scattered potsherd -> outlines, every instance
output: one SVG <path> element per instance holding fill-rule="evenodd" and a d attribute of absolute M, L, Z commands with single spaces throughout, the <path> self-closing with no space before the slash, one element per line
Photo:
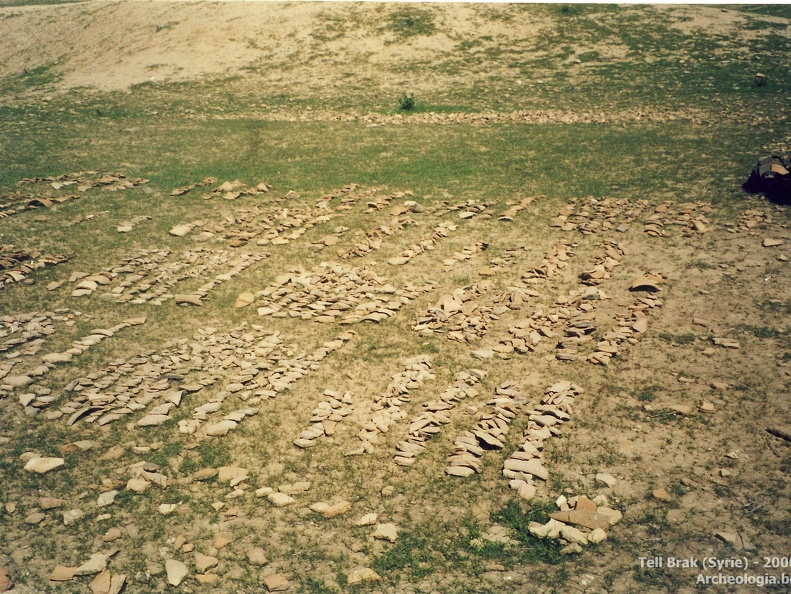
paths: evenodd
<path fill-rule="evenodd" d="M 672 405 L 668 407 L 671 410 L 682 415 L 692 415 L 694 411 L 694 407 L 690 405 L 682 404 L 675 404 L 677 405 Z"/>
<path fill-rule="evenodd" d="M 504 469 L 531 475 L 537 478 L 545 481 L 548 480 L 548 472 L 538 459 L 525 460 L 515 459 L 512 458 L 505 461 L 504 465 Z"/>
<path fill-rule="evenodd" d="M 44 457 L 36 456 L 27 461 L 24 469 L 28 471 L 43 474 L 64 466 L 65 462 L 64 458 Z"/>
<path fill-rule="evenodd" d="M 265 552 L 262 548 L 258 547 L 254 547 L 246 550 L 246 556 L 248 561 L 251 565 L 260 566 L 266 565 L 268 562 Z"/>
<path fill-rule="evenodd" d="M 110 590 L 112 581 L 110 572 L 106 569 L 105 569 L 95 576 L 95 577 L 88 585 L 93 594 L 107 594 Z"/>
<path fill-rule="evenodd" d="M 27 375 L 7 375 L 2 381 L 4 385 L 10 386 L 14 388 L 19 388 L 27 386 L 33 382 L 33 378 Z"/>
<path fill-rule="evenodd" d="M 659 501 L 668 502 L 672 499 L 669 493 L 663 488 L 659 488 L 652 491 L 652 496 Z"/>
<path fill-rule="evenodd" d="M 200 295 L 188 294 L 179 294 L 174 296 L 174 302 L 178 305 L 189 305 L 202 306 L 202 301 Z"/>
<path fill-rule="evenodd" d="M 72 580 L 75 576 L 76 567 L 70 567 L 61 565 L 57 565 L 50 574 L 49 579 L 50 581 L 57 582 L 68 581 Z"/>
<path fill-rule="evenodd" d="M 98 498 L 97 505 L 99 507 L 104 507 L 113 504 L 118 493 L 118 490 L 112 490 L 100 494 Z"/>
<path fill-rule="evenodd" d="M 585 527 L 592 530 L 596 528 L 604 529 L 609 527 L 609 517 L 598 514 L 595 510 L 585 509 L 576 509 L 564 512 L 562 511 L 549 514 L 549 517 L 565 524 L 572 524 Z"/>
<path fill-rule="evenodd" d="M 629 287 L 629 291 L 642 291 L 657 292 L 661 290 L 661 286 L 663 279 L 660 275 L 654 274 L 645 274 L 633 280 Z"/>
<path fill-rule="evenodd" d="M 231 430 L 236 428 L 238 424 L 236 421 L 229 419 L 224 419 L 216 423 L 206 426 L 206 435 L 215 437 L 224 436 Z"/>
<path fill-rule="evenodd" d="M 529 522 L 528 529 L 530 533 L 539 538 L 558 538 L 560 534 L 561 523 L 556 520 L 550 518 L 546 524 L 541 524 L 537 522 Z"/>
<path fill-rule="evenodd" d="M 763 247 L 776 247 L 784 245 L 785 241 L 780 239 L 770 238 L 767 237 L 763 239 L 762 243 Z"/>
<path fill-rule="evenodd" d="M 218 475 L 218 470 L 213 468 L 204 468 L 194 472 L 191 476 L 191 478 L 196 481 L 202 481 L 207 480 L 214 477 Z"/>
<path fill-rule="evenodd" d="M 6 569 L 0 567 L 0 593 L 10 590 L 13 584 L 8 573 Z"/>
<path fill-rule="evenodd" d="M 196 551 L 194 553 L 194 557 L 195 565 L 197 572 L 203 574 L 209 569 L 218 565 L 219 563 L 219 559 L 215 557 L 202 554 Z"/>
<path fill-rule="evenodd" d="M 373 513 L 370 513 L 363 516 L 354 522 L 354 526 L 360 526 L 375 525 L 377 522 L 377 514 Z"/>
<path fill-rule="evenodd" d="M 267 497 L 270 502 L 277 507 L 283 507 L 294 504 L 296 500 L 292 497 L 283 493 L 273 492 L 268 495 Z"/>
<path fill-rule="evenodd" d="M 46 515 L 40 512 L 32 512 L 25 517 L 24 522 L 30 525 L 37 525 L 45 519 Z"/>
<path fill-rule="evenodd" d="M 45 511 L 63 506 L 67 502 L 64 500 L 59 498 L 49 497 L 41 497 L 38 502 L 41 509 Z"/>
<path fill-rule="evenodd" d="M 108 561 L 108 556 L 102 553 L 94 553 L 90 559 L 78 567 L 74 571 L 74 576 L 80 576 L 93 575 L 98 573 L 105 569 Z"/>
<path fill-rule="evenodd" d="M 194 221 L 194 222 L 178 224 L 171 228 L 169 232 L 172 235 L 178 237 L 183 237 L 186 235 L 196 227 L 204 223 L 201 221 Z"/>
<path fill-rule="evenodd" d="M 212 573 L 206 573 L 202 574 L 196 574 L 194 577 L 200 584 L 205 585 L 210 585 L 216 583 L 219 579 L 219 575 Z"/>
<path fill-rule="evenodd" d="M 740 349 L 740 343 L 731 339 L 718 337 L 712 339 L 713 344 L 726 348 L 735 349 Z"/>
<path fill-rule="evenodd" d="M 183 580 L 189 573 L 187 566 L 181 561 L 174 559 L 167 559 L 165 565 L 168 583 L 172 586 L 179 586 Z"/>
<path fill-rule="evenodd" d="M 280 574 L 275 574 L 264 577 L 264 584 L 268 592 L 279 592 L 288 590 L 291 586 L 287 578 Z"/>
<path fill-rule="evenodd" d="M 349 501 L 344 500 L 329 506 L 323 508 L 320 512 L 323 517 L 330 519 L 344 514 L 350 510 L 352 505 Z"/>
<path fill-rule="evenodd" d="M 160 514 L 166 516 L 172 513 L 178 508 L 178 504 L 170 504 L 164 503 L 159 505 L 157 509 Z"/>
<path fill-rule="evenodd" d="M 386 540 L 393 543 L 397 540 L 398 536 L 398 529 L 394 524 L 390 523 L 384 524 L 378 524 L 373 535 L 374 538 L 377 539 Z"/>
<path fill-rule="evenodd" d="M 380 581 L 381 577 L 376 572 L 369 568 L 363 567 L 357 567 L 350 572 L 347 578 L 347 585 L 355 585 L 363 583 L 371 583 Z"/>
<path fill-rule="evenodd" d="M 255 295 L 250 292 L 244 292 L 239 294 L 234 304 L 234 308 L 240 308 L 245 307 L 251 304 L 255 301 Z"/>
<path fill-rule="evenodd" d="M 752 546 L 744 534 L 736 531 L 722 531 L 715 533 L 716 537 L 729 544 L 737 550 L 752 549 Z"/>
<path fill-rule="evenodd" d="M 84 516 L 84 513 L 81 509 L 77 508 L 63 512 L 63 521 L 64 525 L 69 526 L 74 524 L 81 520 Z"/>
<path fill-rule="evenodd" d="M 121 538 L 123 534 L 120 528 L 116 527 L 110 527 L 105 533 L 102 537 L 103 542 L 113 542 Z"/>
<path fill-rule="evenodd" d="M 595 476 L 595 481 L 603 486 L 610 488 L 614 487 L 618 482 L 616 478 L 612 475 L 608 473 L 597 473 Z"/>
<path fill-rule="evenodd" d="M 224 483 L 226 482 L 233 486 L 245 480 L 249 477 L 249 470 L 247 469 L 235 466 L 225 466 L 217 469 L 217 480 Z"/>
<path fill-rule="evenodd" d="M 144 478 L 139 477 L 137 478 L 132 478 L 127 482 L 126 489 L 142 494 L 149 490 L 151 486 L 151 482 L 150 482 Z"/>
<path fill-rule="evenodd" d="M 170 416 L 166 414 L 150 414 L 145 416 L 138 420 L 137 425 L 139 427 L 146 427 L 157 426 L 161 425 L 170 420 Z"/>
<path fill-rule="evenodd" d="M 470 355 L 474 357 L 483 360 L 488 359 L 492 359 L 494 356 L 494 351 L 491 349 L 477 349 L 479 350 L 472 351 Z"/>

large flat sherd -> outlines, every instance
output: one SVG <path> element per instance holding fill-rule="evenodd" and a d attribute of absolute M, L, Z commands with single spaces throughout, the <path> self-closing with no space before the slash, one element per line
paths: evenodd
<path fill-rule="evenodd" d="M 268 495 L 267 497 L 270 502 L 277 507 L 284 507 L 295 503 L 295 499 L 292 497 L 283 493 L 273 492 Z"/>
<path fill-rule="evenodd" d="M 44 457 L 36 457 L 29 460 L 23 468 L 28 471 L 43 474 L 64 466 L 65 462 L 64 458 Z"/>
<path fill-rule="evenodd" d="M 168 559 L 165 564 L 168 583 L 172 586 L 179 586 L 185 577 L 188 575 L 189 571 L 187 567 L 183 562 L 173 559 Z"/>
<path fill-rule="evenodd" d="M 505 461 L 504 466 L 505 469 L 532 475 L 544 481 L 548 480 L 548 472 L 537 459 L 525 460 L 510 459 Z"/>
<path fill-rule="evenodd" d="M 572 524 L 585 527 L 592 530 L 597 528 L 604 529 L 609 528 L 610 524 L 610 519 L 607 515 L 600 514 L 595 511 L 588 509 L 576 509 L 565 512 L 558 512 L 550 514 L 550 518 L 568 524 Z"/>
<path fill-rule="evenodd" d="M 279 574 L 273 574 L 264 578 L 264 584 L 268 592 L 279 592 L 288 590 L 291 586 L 287 578 Z"/>

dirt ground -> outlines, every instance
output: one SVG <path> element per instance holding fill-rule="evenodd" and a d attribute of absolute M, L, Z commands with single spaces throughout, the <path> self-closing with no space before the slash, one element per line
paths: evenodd
<path fill-rule="evenodd" d="M 27 171 L 2 188 L 0 278 L 0 592 L 423 592 L 605 593 L 789 592 L 791 427 L 787 393 L 791 384 L 791 237 L 788 208 L 738 190 L 749 170 L 713 180 L 652 182 L 655 163 L 645 163 L 645 189 L 619 198 L 617 180 L 600 196 L 487 190 L 456 197 L 439 185 L 430 192 L 364 183 L 297 192 L 286 186 L 216 177 L 177 182 L 144 179 L 140 164 L 117 162 L 115 177 L 99 171 L 45 171 L 37 180 L 10 150 L 5 167 Z M 615 96 L 597 105 L 531 100 L 560 69 L 571 88 L 634 60 L 626 30 L 643 9 L 623 6 L 618 34 L 557 52 L 541 40 L 557 27 L 544 13 L 482 5 L 424 4 L 405 18 L 393 4 L 143 1 L 4 6 L 0 1 L 0 80 L 16 81 L 41 70 L 53 79 L 4 93 L 1 116 L 14 128 L 26 122 L 14 105 L 53 105 L 52 122 L 90 102 L 150 92 L 163 126 L 237 120 L 389 129 L 431 129 L 440 138 L 448 127 L 675 125 L 680 119 L 700 131 L 748 116 L 773 128 L 764 150 L 789 151 L 788 107 L 758 110 L 741 95 L 730 104 L 688 100 L 640 105 Z M 791 37 L 787 17 L 749 15 L 730 6 L 654 6 L 649 15 L 686 39 L 727 39 L 727 61 L 774 36 Z M 456 106 L 461 85 L 484 90 L 478 108 L 410 114 L 377 112 L 370 104 L 406 89 Z M 598 510 L 606 539 L 596 539 L 592 525 L 554 539 L 537 537 L 530 510 L 569 512 L 567 501 Z M 246 98 L 229 114 L 213 109 L 214 95 L 180 106 L 178 94 L 214 80 Z M 685 49 L 646 52 L 643 63 L 697 59 Z M 529 70 L 500 56 L 504 48 L 548 66 Z M 142 147 L 139 160 L 177 161 L 168 148 L 149 156 Z M 60 248 L 62 252 L 13 250 L 38 241 Z M 608 15 L 590 18 L 590 29 L 615 26 Z M 460 42 L 477 39 L 464 63 L 457 55 Z M 370 97 L 343 110 L 343 97 L 366 97 Z M 199 155 L 221 151 L 225 137 Z"/>

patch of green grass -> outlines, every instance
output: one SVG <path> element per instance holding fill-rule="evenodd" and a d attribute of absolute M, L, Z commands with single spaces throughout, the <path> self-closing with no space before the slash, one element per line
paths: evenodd
<path fill-rule="evenodd" d="M 482 538 L 483 531 L 478 523 L 471 519 L 463 519 L 460 524 L 458 534 L 454 541 L 454 547 L 458 549 L 482 559 L 492 559 L 505 560 L 507 553 L 505 543 L 497 542 L 493 542 Z M 458 561 L 455 558 L 450 560 Z"/>
<path fill-rule="evenodd" d="M 520 556 L 524 562 L 545 562 L 555 565 L 563 562 L 563 557 L 560 553 L 561 545 L 557 540 L 538 538 L 529 532 L 528 525 L 532 522 L 546 523 L 549 519 L 548 513 L 556 510 L 554 504 L 533 499 L 529 504 L 513 500 L 491 516 L 493 520 L 513 530 L 516 537 L 522 545 L 519 550 Z"/>
<path fill-rule="evenodd" d="M 215 468 L 231 464 L 231 456 L 228 449 L 220 440 L 214 439 L 208 439 L 201 442 L 195 450 L 199 457 L 202 467 L 211 467 Z"/>
<path fill-rule="evenodd" d="M 686 580 L 682 577 L 683 573 L 675 570 L 663 568 L 636 568 L 633 573 L 635 581 L 646 586 L 653 586 L 658 587 L 667 592 L 674 592 L 679 591 L 686 586 Z"/>
<path fill-rule="evenodd" d="M 656 411 L 652 412 L 648 415 L 650 420 L 658 422 L 662 424 L 667 424 L 677 420 L 679 418 L 679 414 L 674 411 L 670 409 L 663 409 Z"/>
<path fill-rule="evenodd" d="M 767 300 L 762 303 L 763 307 L 768 309 L 773 312 L 780 313 L 787 315 L 791 315 L 791 301 L 771 300 Z"/>
<path fill-rule="evenodd" d="M 775 339 L 782 335 L 781 331 L 776 328 L 772 327 L 761 326 L 739 325 L 738 328 L 742 330 L 750 333 L 757 338 L 764 339 Z"/>
<path fill-rule="evenodd" d="M 401 575 L 407 575 L 412 579 L 421 579 L 435 571 L 436 558 L 432 550 L 428 536 L 419 533 L 415 531 L 405 531 L 399 534 L 397 542 L 381 555 L 373 560 L 371 566 L 377 573 L 386 574 L 397 572 Z"/>
<path fill-rule="evenodd" d="M 764 15 L 778 17 L 787 19 L 791 19 L 791 5 L 779 3 L 778 4 L 744 5 L 740 4 L 734 5 L 723 5 L 723 8 L 758 15 Z"/>
<path fill-rule="evenodd" d="M 121 509 L 128 510 L 138 508 L 142 500 L 141 496 L 127 489 L 122 489 L 116 496 L 114 500 L 114 505 Z"/>
<path fill-rule="evenodd" d="M 679 346 L 692 344 L 696 340 L 696 335 L 693 333 L 687 333 L 675 335 L 671 333 L 666 332 L 662 332 L 659 334 L 659 338 L 666 341 Z"/>
<path fill-rule="evenodd" d="M 25 70 L 21 73 L 5 77 L 0 82 L 0 95 L 23 93 L 28 90 L 37 89 L 56 83 L 60 77 L 53 70 L 54 64 L 46 64 L 40 66 Z"/>
<path fill-rule="evenodd" d="M 162 448 L 156 451 L 151 458 L 151 462 L 163 467 L 167 466 L 170 458 L 177 456 L 182 452 L 182 444 L 175 442 L 170 442 L 165 444 Z"/>
<path fill-rule="evenodd" d="M 302 593 L 319 594 L 333 594 L 337 592 L 336 589 L 327 587 L 324 582 L 307 575 L 301 583 L 298 592 Z"/>
<path fill-rule="evenodd" d="M 389 15 L 386 29 L 394 33 L 400 38 L 407 38 L 415 36 L 428 36 L 433 35 L 436 31 L 436 27 L 433 16 L 428 10 L 420 9 L 410 6 L 399 9 Z"/>
<path fill-rule="evenodd" d="M 677 482 L 673 482 L 668 486 L 669 493 L 675 497 L 679 498 L 687 494 L 688 490 L 681 483 Z"/>
<path fill-rule="evenodd" d="M 427 342 L 421 344 L 421 350 L 428 353 L 435 354 L 440 353 L 440 349 L 435 343 Z"/>
<path fill-rule="evenodd" d="M 646 387 L 639 390 L 635 393 L 635 397 L 641 402 L 649 402 L 653 401 L 656 397 L 656 392 L 662 389 L 661 386 L 655 385 L 650 386 Z"/>
<path fill-rule="evenodd" d="M 702 260 L 698 259 L 690 263 L 690 267 L 693 267 L 701 269 L 701 270 L 706 269 L 711 269 L 715 267 L 710 263 L 704 260 Z"/>
<path fill-rule="evenodd" d="M 338 584 L 341 588 L 345 588 L 348 582 L 348 577 L 346 573 L 339 569 L 336 573 L 336 580 Z"/>
<path fill-rule="evenodd" d="M 399 109 L 402 111 L 411 111 L 417 106 L 417 101 L 414 94 L 403 93 L 398 100 Z"/>

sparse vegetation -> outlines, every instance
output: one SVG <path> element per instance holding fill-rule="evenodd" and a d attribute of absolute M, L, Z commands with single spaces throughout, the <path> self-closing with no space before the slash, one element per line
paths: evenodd
<path fill-rule="evenodd" d="M 435 33 L 436 28 L 432 14 L 427 10 L 411 6 L 403 8 L 398 8 L 389 15 L 387 29 L 401 38 L 407 38 L 417 36 L 429 36 Z"/>
<path fill-rule="evenodd" d="M 399 109 L 402 111 L 409 111 L 413 110 L 416 106 L 417 102 L 413 94 L 408 94 L 404 93 L 398 98 Z"/>
<path fill-rule="evenodd" d="M 544 591 L 682 591 L 694 586 L 681 572 L 634 570 L 634 551 L 674 557 L 729 551 L 713 531 L 736 529 L 760 551 L 776 551 L 787 542 L 788 455 L 785 441 L 765 433 L 767 424 L 786 427 L 791 308 L 787 296 L 788 210 L 744 195 L 738 187 L 760 154 L 789 152 L 788 8 L 775 7 L 460 5 L 279 6 L 251 3 L 200 7 L 216 17 L 200 48 L 184 37 L 197 13 L 187 2 L 160 12 L 157 2 L 113 4 L 113 23 L 125 23 L 98 57 L 78 35 L 65 47 L 53 37 L 46 57 L 10 30 L 36 26 L 36 38 L 52 32 L 51 23 L 77 23 L 86 39 L 106 40 L 108 8 L 92 3 L 26 11 L 14 7 L 42 2 L 0 0 L 0 26 L 30 66 L 20 69 L 9 59 L 0 80 L 0 274 L 10 267 L 5 254 L 25 246 L 68 257 L 0 290 L 0 528 L 0 565 L 23 590 L 49 589 L 55 565 L 78 566 L 98 550 L 120 549 L 108 568 L 127 577 L 126 592 L 165 590 L 164 558 L 183 560 L 193 570 L 195 552 L 217 556 L 217 592 L 260 591 L 262 576 L 282 572 L 297 592 L 420 591 L 455 594 Z M 526 502 L 503 473 L 504 463 L 539 422 L 523 413 L 540 404 L 546 388 L 565 379 L 584 388 L 562 423 L 546 417 L 540 459 L 549 476 Z M 536 538 L 527 528 L 579 494 L 625 513 L 600 544 L 561 556 L 565 541 Z M 518 383 L 521 403 L 499 446 L 482 446 L 480 472 L 464 479 L 444 473 L 456 439 L 493 411 L 492 398 Z M 337 301 L 305 276 L 325 261 L 379 276 L 387 300 L 374 302 L 378 286 L 359 280 L 360 300 L 342 299 L 338 313 L 394 311 L 390 317 L 347 325 L 322 317 Z M 124 262 L 139 249 L 169 250 L 141 285 L 172 266 L 186 276 L 166 288 L 162 304 L 114 302 L 125 278 Z M 606 238 L 625 247 L 622 265 L 582 298 L 584 324 L 568 324 L 580 278 Z M 410 467 L 393 463 L 398 443 L 415 437 L 412 421 L 428 411 L 440 419 Z M 85 171 L 85 179 L 118 172 L 140 184 L 114 189 L 22 180 Z M 433 377 L 403 393 L 388 386 L 407 358 L 427 356 Z M 353 404 L 304 450 L 293 442 L 348 391 Z M 446 407 L 435 402 L 461 370 L 487 371 L 473 392 Z M 200 260 L 207 253 L 268 255 L 236 275 Z M 5 317 L 33 312 L 62 317 L 37 339 Z M 131 57 L 132 48 L 166 38 L 183 44 L 190 61 L 171 55 Z M 401 266 L 387 263 L 424 241 L 439 221 L 457 228 Z M 570 256 L 543 279 L 526 274 L 563 240 Z M 632 277 L 660 269 L 667 280 L 656 294 L 626 290 Z M 84 352 L 74 344 L 99 332 L 137 315 L 147 322 L 116 332 Z M 64 457 L 64 467 L 42 476 L 22 469 L 32 454 Z M 399 528 L 394 542 L 372 538 L 376 525 L 354 525 L 369 512 Z M 137 421 L 168 397 L 173 405 L 164 424 L 142 427 Z M 480 299 L 441 302 L 463 286 L 492 282 Z M 402 413 L 384 432 L 371 419 L 395 398 Z M 310 482 L 290 506 L 275 507 L 267 495 Z M 349 328 L 356 333 L 349 343 L 314 362 L 311 356 Z M 430 309 L 453 320 L 418 332 L 412 328 Z M 128 396 L 117 420 L 104 423 L 105 399 Z M 85 275 L 104 276 L 91 296 L 71 296 Z M 213 284 L 199 305 L 176 306 L 172 296 L 189 294 Z M 326 519 L 315 503 L 350 502 L 347 513 Z M 73 360 L 40 369 L 43 355 L 71 350 Z M 235 342 L 258 331 L 284 340 L 273 352 L 262 340 Z M 30 198 L 73 196 L 67 201 L 24 211 Z M 278 293 L 278 315 L 259 315 L 260 299 Z M 208 425 L 241 418 L 225 437 L 207 435 Z M 144 494 L 127 489 L 129 480 L 145 471 L 152 483 Z M 236 179 L 244 189 L 269 184 L 261 193 L 213 192 Z M 340 255 L 368 237 L 376 248 L 361 257 Z M 605 366 L 588 359 L 597 347 L 618 350 Z M 380 582 L 353 586 L 361 568 L 376 571 Z M 30 385 L 9 391 L 6 378 L 30 372 Z M 520 305 L 502 298 L 514 286 L 530 291 Z M 62 513 L 77 508 L 86 514 L 79 523 L 65 527 Z M 540 197 L 514 216 L 502 216 L 527 195 Z M 200 221 L 184 238 L 169 234 L 175 224 Z M 252 546 L 265 549 L 265 567 L 247 562 Z M 275 391 L 270 381 L 292 373 L 299 378 Z M 118 223 L 146 216 L 131 232 L 117 232 Z M 406 302 L 400 298 L 407 285 L 428 288 Z M 636 330 L 630 307 L 645 314 L 648 325 Z M 653 214 L 662 220 L 657 237 L 645 232 Z M 98 496 L 116 490 L 114 503 L 99 509 Z M 43 510 L 42 496 L 63 499 L 62 506 Z M 595 478 L 600 472 L 619 477 L 611 489 Z M 463 251 L 477 240 L 490 244 L 484 253 Z M 786 245 L 762 248 L 763 237 L 782 238 Z M 205 416 L 195 410 L 209 402 L 221 405 Z M 759 65 L 770 84 L 754 86 Z M 59 587 L 85 589 L 87 577 Z M 352 455 L 366 437 L 372 451 Z M 170 192 L 215 177 L 176 196 Z M 235 307 L 246 291 L 254 303 Z M 662 487 L 671 501 L 652 495 Z"/>

